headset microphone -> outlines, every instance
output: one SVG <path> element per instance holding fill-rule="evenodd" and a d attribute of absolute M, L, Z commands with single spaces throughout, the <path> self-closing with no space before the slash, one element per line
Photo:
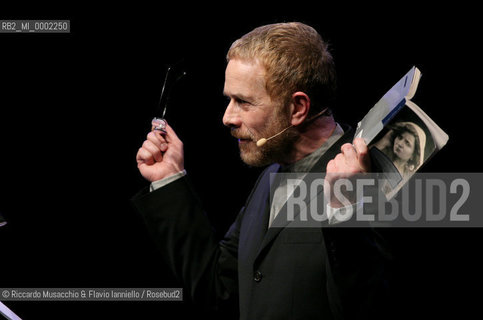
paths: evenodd
<path fill-rule="evenodd" d="M 284 129 L 278 133 L 268 138 L 262 138 L 258 140 L 257 141 L 256 143 L 257 147 L 261 147 L 262 146 L 268 141 L 277 136 L 281 134 L 290 128 L 294 126 L 292 125 Z"/>
<path fill-rule="evenodd" d="M 287 130 L 293 127 L 295 125 L 292 125 L 286 128 L 274 135 L 268 138 L 262 138 L 258 140 L 257 141 L 256 143 L 257 147 L 261 147 L 262 146 L 268 141 L 277 136 L 281 134 Z M 323 114 L 329 109 L 327 108 L 310 118 L 305 121 L 308 121 L 306 122 L 311 121 L 317 118 Z"/>

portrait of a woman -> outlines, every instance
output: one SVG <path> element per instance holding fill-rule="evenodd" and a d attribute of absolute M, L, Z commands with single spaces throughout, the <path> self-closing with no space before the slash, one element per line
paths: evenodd
<path fill-rule="evenodd" d="M 388 132 L 380 139 L 370 146 L 372 160 L 384 175 L 385 179 L 382 189 L 386 195 L 390 194 L 402 181 L 406 181 L 414 174 L 424 161 L 424 153 L 426 142 L 426 135 L 422 128 L 413 122 L 400 121 L 388 126 Z"/>

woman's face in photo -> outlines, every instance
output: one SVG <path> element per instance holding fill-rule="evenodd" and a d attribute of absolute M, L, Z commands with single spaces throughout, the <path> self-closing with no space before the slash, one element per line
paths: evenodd
<path fill-rule="evenodd" d="M 412 157 L 414 151 L 415 141 L 415 137 L 411 134 L 407 132 L 405 132 L 395 137 L 393 151 L 396 156 L 402 160 L 407 161 Z"/>

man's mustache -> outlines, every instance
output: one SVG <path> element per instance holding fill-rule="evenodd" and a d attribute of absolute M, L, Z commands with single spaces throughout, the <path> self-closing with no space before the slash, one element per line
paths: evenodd
<path fill-rule="evenodd" d="M 251 133 L 247 131 L 244 131 L 240 129 L 232 129 L 231 132 L 230 132 L 232 136 L 238 139 L 247 140 L 255 140 Z"/>

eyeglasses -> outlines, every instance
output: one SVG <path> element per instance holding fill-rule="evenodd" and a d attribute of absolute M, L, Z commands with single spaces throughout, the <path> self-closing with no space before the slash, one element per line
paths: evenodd
<path fill-rule="evenodd" d="M 174 67 L 180 64 L 179 62 L 174 65 L 168 67 L 163 84 L 159 101 L 158 106 L 160 112 L 162 110 L 160 118 L 156 117 L 153 118 L 152 123 L 154 130 L 160 131 L 164 134 L 166 134 L 166 122 L 165 117 L 168 104 L 171 92 L 176 83 L 178 83 L 187 73 L 184 71 L 180 72 L 172 71 Z"/>

